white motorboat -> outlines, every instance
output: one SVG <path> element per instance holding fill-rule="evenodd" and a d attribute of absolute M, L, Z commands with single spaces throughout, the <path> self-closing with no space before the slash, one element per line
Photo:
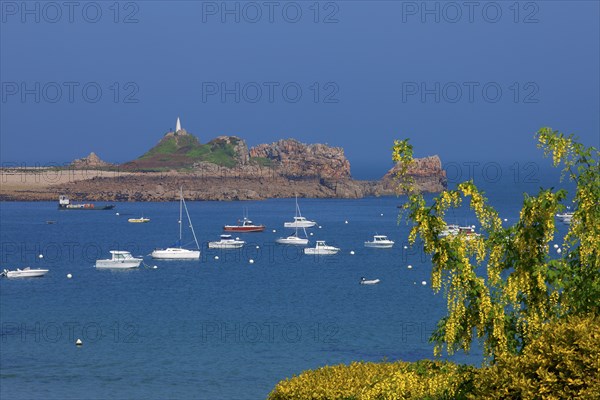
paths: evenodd
<path fill-rule="evenodd" d="M 0 276 L 5 276 L 8 278 L 20 278 L 37 277 L 41 277 L 45 275 L 50 270 L 44 269 L 32 269 L 28 267 L 22 269 L 18 269 L 14 271 L 9 271 L 11 270 L 4 269 Z"/>
<path fill-rule="evenodd" d="M 374 285 L 380 283 L 380 279 L 368 280 L 364 277 L 361 277 L 361 279 L 359 283 L 362 285 Z"/>
<path fill-rule="evenodd" d="M 98 268 L 124 269 L 137 268 L 143 260 L 142 258 L 136 258 L 131 255 L 129 251 L 124 251 L 110 250 L 112 257 L 111 259 L 101 259 L 96 261 L 95 267 Z"/>
<path fill-rule="evenodd" d="M 444 237 L 457 235 L 459 232 L 459 227 L 460 226 L 451 224 L 452 225 L 446 225 L 446 226 L 443 231 L 439 234 L 439 237 Z"/>
<path fill-rule="evenodd" d="M 151 254 L 152 257 L 156 259 L 166 259 L 191 260 L 200 258 L 200 249 L 186 204 L 183 195 L 182 187 L 180 190 L 180 210 L 178 223 L 179 225 L 179 240 L 173 247 L 169 247 L 165 249 L 155 249 Z M 181 244 L 182 236 L 182 222 L 183 224 L 182 216 L 183 208 L 185 211 L 189 225 L 197 250 L 192 250 L 184 248 Z"/>
<path fill-rule="evenodd" d="M 296 233 L 287 237 L 283 237 L 276 239 L 276 242 L 280 244 L 293 245 L 307 245 L 309 241 L 307 238 L 302 238 L 298 236 L 296 231 Z"/>
<path fill-rule="evenodd" d="M 459 235 L 463 235 L 467 238 L 465 239 L 470 239 L 481 236 L 480 234 L 475 232 L 475 226 L 459 226 L 459 230 L 458 233 Z"/>
<path fill-rule="evenodd" d="M 393 241 L 388 239 L 387 236 L 383 235 L 374 235 L 373 240 L 371 241 L 367 241 L 364 243 L 365 247 L 380 248 L 392 248 L 395 242 Z"/>
<path fill-rule="evenodd" d="M 191 250 L 180 247 L 169 247 L 165 249 L 156 249 L 151 253 L 151 257 L 155 259 L 185 260 L 196 260 L 200 258 L 200 250 Z"/>
<path fill-rule="evenodd" d="M 556 217 L 562 222 L 566 224 L 571 224 L 572 219 L 574 214 L 574 212 L 567 212 L 560 214 L 556 214 Z"/>
<path fill-rule="evenodd" d="M 298 204 L 297 197 L 296 198 L 296 216 L 294 216 L 293 221 L 294 222 L 285 222 L 284 225 L 285 228 L 309 228 L 315 226 L 317 223 L 314 221 L 307 220 L 306 218 L 301 215 L 300 209 Z"/>
<path fill-rule="evenodd" d="M 308 255 L 330 255 L 338 253 L 340 250 L 340 248 L 328 245 L 323 240 L 317 240 L 314 248 L 305 248 L 304 253 Z"/>
<path fill-rule="evenodd" d="M 314 221 L 307 220 L 305 217 L 300 216 L 296 216 L 294 217 L 293 218 L 294 222 L 285 222 L 284 225 L 285 228 L 307 228 L 315 226 L 317 223 Z"/>
<path fill-rule="evenodd" d="M 472 226 L 447 225 L 445 229 L 439 234 L 439 237 L 456 236 L 461 235 L 468 240 L 479 236 L 481 235 L 475 232 L 475 228 L 476 227 Z"/>
<path fill-rule="evenodd" d="M 208 248 L 225 249 L 234 249 L 241 248 L 246 242 L 238 239 L 233 239 L 231 235 L 225 234 L 220 235 L 220 240 L 211 242 L 208 243 Z"/>

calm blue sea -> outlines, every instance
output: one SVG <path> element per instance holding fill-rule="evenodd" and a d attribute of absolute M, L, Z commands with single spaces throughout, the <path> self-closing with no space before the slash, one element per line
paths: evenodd
<path fill-rule="evenodd" d="M 177 238 L 178 203 L 118 203 L 114 211 L 57 211 L 55 203 L 0 203 L 1 268 L 46 267 L 51 271 L 43 278 L 18 280 L 0 279 L 0 399 L 165 399 L 264 399 L 278 381 L 309 368 L 361 360 L 415 360 L 434 357 L 428 338 L 438 319 L 445 313 L 445 299 L 430 289 L 430 261 L 416 248 L 404 249 L 409 226 L 397 223 L 397 197 L 350 200 L 299 199 L 302 213 L 323 226 L 309 230 L 311 239 L 322 239 L 343 249 L 337 256 L 319 257 L 301 255 L 301 249 L 273 244 L 284 231 L 283 223 L 294 215 L 294 198 L 252 202 L 187 202 L 202 248 L 202 261 L 156 261 L 147 256 L 155 247 L 171 245 Z M 223 224 L 232 223 L 241 217 L 246 207 L 252 220 L 268 225 L 266 232 L 237 235 L 250 243 L 241 251 L 207 250 L 206 241 L 218 239 Z M 540 182 L 522 183 L 512 182 L 487 183 L 487 194 L 510 224 L 517 220 L 523 191 L 536 192 Z M 113 249 L 128 249 L 135 255 L 144 255 L 147 266 L 131 271 L 99 271 L 92 267 L 97 258 L 106 258 Z M 377 233 L 386 234 L 397 243 L 392 250 L 364 249 L 363 242 Z M 450 223 L 477 224 L 468 208 L 449 214 Z M 477 346 L 470 355 L 458 354 L 452 360 L 478 364 L 483 357 Z M 361 276 L 381 279 L 379 286 L 359 286 Z M 149 224 L 129 224 L 127 218 L 143 215 L 152 219 Z M 79 348 L 73 344 L 78 337 L 85 343 Z"/>

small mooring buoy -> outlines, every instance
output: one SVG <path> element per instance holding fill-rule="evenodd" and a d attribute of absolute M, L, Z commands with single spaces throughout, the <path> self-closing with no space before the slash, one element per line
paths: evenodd
<path fill-rule="evenodd" d="M 79 347 L 83 345 L 83 344 L 82 340 L 78 338 L 75 343 L 75 345 Z"/>
<path fill-rule="evenodd" d="M 253 258 L 252 260 L 251 258 L 249 261 L 250 264 L 253 264 L 254 262 Z"/>
<path fill-rule="evenodd" d="M 69 273 L 66 275 L 68 279 L 71 279 L 72 278 L 72 274 Z"/>

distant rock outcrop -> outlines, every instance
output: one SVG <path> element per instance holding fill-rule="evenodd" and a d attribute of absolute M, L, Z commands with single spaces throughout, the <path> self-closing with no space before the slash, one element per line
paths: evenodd
<path fill-rule="evenodd" d="M 294 139 L 287 139 L 268 144 L 261 144 L 250 149 L 250 157 L 256 159 L 269 160 L 280 174 L 289 178 L 295 178 L 318 177 L 329 179 L 348 179 L 351 177 L 350 170 L 350 164 L 344 154 L 344 149 L 337 147 L 332 147 L 322 144 L 312 144 L 308 145 L 300 142 Z"/>
<path fill-rule="evenodd" d="M 422 191 L 431 192 L 437 192 L 447 188 L 447 182 L 446 173 L 442 168 L 442 164 L 440 159 L 437 155 L 415 159 L 407 171 L 408 175 L 412 176 L 415 182 Z M 399 164 L 397 164 L 387 172 L 381 180 L 385 189 L 393 189 L 395 184 L 394 179 L 400 167 Z"/>
<path fill-rule="evenodd" d="M 70 167 L 77 169 L 92 169 L 96 168 L 109 167 L 114 165 L 100 159 L 93 151 L 86 157 L 74 160 L 75 161 L 71 162 Z"/>

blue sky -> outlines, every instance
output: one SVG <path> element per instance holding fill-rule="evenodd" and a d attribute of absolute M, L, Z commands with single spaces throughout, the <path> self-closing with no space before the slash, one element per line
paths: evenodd
<path fill-rule="evenodd" d="M 464 2 L 348 1 L 248 2 L 140 1 L 116 3 L 112 1 L 76 2 L 70 10 L 63 2 L 1 2 L 0 69 L 1 90 L 0 109 L 0 155 L 3 164 L 64 163 L 94 151 L 110 163 L 134 159 L 155 144 L 180 116 L 184 127 L 204 142 L 219 135 L 239 135 L 251 145 L 292 137 L 308 143 L 326 143 L 344 148 L 356 178 L 371 178 L 383 175 L 390 166 L 390 148 L 395 138 L 411 137 L 417 156 L 439 154 L 444 162 L 495 162 L 507 169 L 514 161 L 547 164 L 534 144 L 533 133 L 543 125 L 578 135 L 586 145 L 600 146 L 600 13 L 598 1 L 476 2 L 467 7 Z"/>

